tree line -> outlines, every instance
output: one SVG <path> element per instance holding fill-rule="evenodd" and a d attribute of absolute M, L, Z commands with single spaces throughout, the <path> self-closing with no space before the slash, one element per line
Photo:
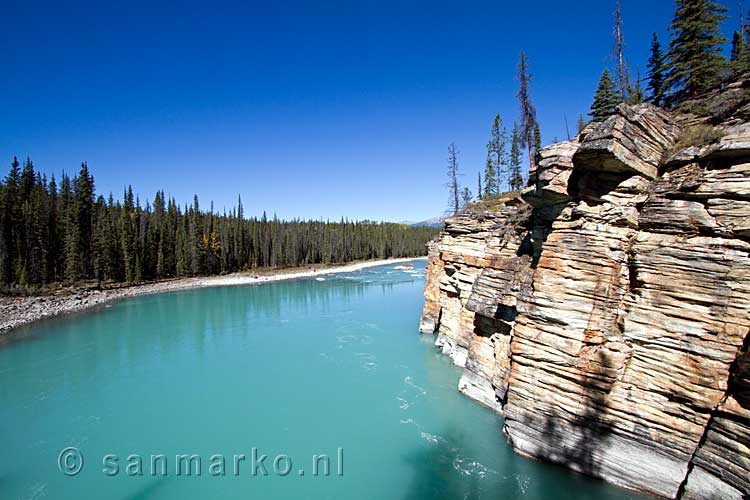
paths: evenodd
<path fill-rule="evenodd" d="M 614 75 L 606 66 L 600 78 L 589 113 L 592 122 L 603 121 L 614 113 L 620 103 L 637 104 L 646 102 L 671 109 L 722 82 L 728 81 L 743 73 L 750 72 L 750 12 L 746 20 L 741 12 L 739 28 L 733 33 L 730 58 L 725 59 L 722 46 L 728 42 L 721 33 L 721 22 L 726 19 L 727 8 L 715 0 L 676 0 L 674 17 L 669 27 L 671 38 L 667 51 L 663 49 L 656 32 L 652 37 L 646 76 L 642 79 L 639 67 L 633 77 L 627 61 L 621 4 L 620 0 L 615 0 L 612 57 L 615 63 Z M 454 143 L 449 146 L 447 187 L 449 191 L 448 213 L 456 214 L 472 201 L 488 198 L 521 189 L 525 183 L 525 173 L 521 164 L 522 149 L 527 154 L 529 172 L 535 168 L 538 154 L 542 147 L 542 140 L 535 108 L 531 101 L 529 89 L 531 79 L 528 59 L 522 51 L 518 67 L 519 90 L 517 94 L 520 110 L 519 120 L 513 124 L 510 140 L 500 114 L 495 115 L 487 145 L 487 158 L 483 172 L 477 173 L 477 192 L 475 197 L 467 186 L 460 186 L 458 179 L 458 151 Z M 590 122 L 578 115 L 578 132 L 582 131 Z"/>
<path fill-rule="evenodd" d="M 530 99 L 530 87 L 531 77 L 527 55 L 522 51 L 519 58 L 517 79 L 519 83 L 519 89 L 517 95 L 520 113 L 518 122 L 514 122 L 509 140 L 507 130 L 499 113 L 496 113 L 490 130 L 490 138 L 486 146 L 487 154 L 484 170 L 477 173 L 477 192 L 475 196 L 467 186 L 460 186 L 458 179 L 458 151 L 454 143 L 449 144 L 448 157 L 448 179 L 449 199 L 447 213 L 456 215 L 473 201 L 486 199 L 506 193 L 519 190 L 523 187 L 525 176 L 522 160 L 522 150 L 526 150 L 529 172 L 535 168 L 537 155 L 541 148 L 542 141 L 540 127 L 536 117 L 536 109 Z"/>
<path fill-rule="evenodd" d="M 4 288 L 11 286 L 37 286 L 58 282 L 71 283 L 85 281 L 133 283 L 168 278 L 220 274 L 260 268 L 294 267 L 315 264 L 334 264 L 366 259 L 419 256 L 426 254 L 425 243 L 437 234 L 438 229 L 381 222 L 343 220 L 336 222 L 308 220 L 284 221 L 266 216 L 246 218 L 241 199 L 229 213 L 216 214 L 213 209 L 203 211 L 196 195 L 191 205 L 179 206 L 174 198 L 167 199 L 163 190 L 157 193 L 152 203 L 143 205 L 129 186 L 120 200 L 95 194 L 94 178 L 85 162 L 73 178 L 63 174 L 58 185 L 53 175 L 49 181 L 27 158 L 22 167 L 14 156 L 8 174 L 0 184 L 0 284 Z"/>
<path fill-rule="evenodd" d="M 728 41 L 721 33 L 721 24 L 727 17 L 727 8 L 714 0 L 677 0 L 674 16 L 669 28 L 671 38 L 667 51 L 663 49 L 657 33 L 653 33 L 645 80 L 648 95 L 642 90 L 640 70 L 633 81 L 624 53 L 625 45 L 620 0 L 616 0 L 614 19 L 614 58 L 617 66 L 614 77 L 607 67 L 602 72 L 589 114 L 593 121 L 602 121 L 613 114 L 620 103 L 638 104 L 645 101 L 658 106 L 673 108 L 724 81 L 730 80 L 745 72 L 750 71 L 750 14 L 746 20 L 742 14 L 739 28 L 733 32 L 730 60 L 723 55 L 723 47 Z M 586 120 L 579 116 L 579 130 L 586 126 Z"/>

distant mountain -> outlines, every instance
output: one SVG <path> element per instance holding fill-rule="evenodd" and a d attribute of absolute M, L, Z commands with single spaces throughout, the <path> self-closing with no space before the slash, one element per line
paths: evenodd
<path fill-rule="evenodd" d="M 401 224 L 403 224 L 415 227 L 442 227 L 445 221 L 445 217 L 437 217 L 426 220 L 417 222 L 411 221 L 401 221 Z"/>

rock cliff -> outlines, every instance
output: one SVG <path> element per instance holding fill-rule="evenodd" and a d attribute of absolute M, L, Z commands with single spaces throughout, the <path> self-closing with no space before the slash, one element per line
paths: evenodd
<path fill-rule="evenodd" d="M 750 492 L 750 162 L 749 85 L 740 82 L 714 97 L 722 113 L 671 114 L 649 105 L 623 106 L 608 121 L 590 126 L 575 139 L 545 148 L 523 194 L 490 211 L 474 209 L 447 220 L 442 234 L 430 247 L 424 310 L 419 330 L 437 334 L 436 345 L 464 369 L 458 390 L 504 416 L 504 432 L 515 451 L 523 456 L 554 462 L 627 488 L 667 498 L 748 498 Z M 732 94 L 731 107 L 722 95 Z"/>

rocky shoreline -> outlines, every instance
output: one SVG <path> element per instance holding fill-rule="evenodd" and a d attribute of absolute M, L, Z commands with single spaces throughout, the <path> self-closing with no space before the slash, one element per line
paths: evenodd
<path fill-rule="evenodd" d="M 124 298 L 142 295 L 206 287 L 248 285 L 303 278 L 346 272 L 352 272 L 371 267 L 426 259 L 418 257 L 357 262 L 339 266 L 327 267 L 293 268 L 263 274 L 253 273 L 240 273 L 224 276 L 185 278 L 107 289 L 85 289 L 69 290 L 52 295 L 13 297 L 0 297 L 0 335 L 19 327 L 41 319 L 81 311 L 105 303 Z"/>

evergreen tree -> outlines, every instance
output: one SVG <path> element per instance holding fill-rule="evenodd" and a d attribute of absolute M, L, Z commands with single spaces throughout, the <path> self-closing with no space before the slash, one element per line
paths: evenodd
<path fill-rule="evenodd" d="M 483 197 L 488 198 L 496 194 L 496 189 L 497 185 L 496 181 L 497 177 L 495 171 L 495 166 L 492 158 L 489 152 L 488 153 L 485 166 L 484 179 L 485 179 L 484 186 Z"/>
<path fill-rule="evenodd" d="M 434 229 L 409 227 L 397 224 L 363 222 L 281 221 L 275 216 L 270 222 L 266 217 L 246 219 L 239 199 L 237 209 L 219 216 L 212 208 L 206 212 L 201 211 L 196 197 L 192 206 L 182 212 L 173 199 L 167 201 L 163 191 L 158 191 L 152 205 L 148 203 L 143 207 L 130 186 L 124 191 L 122 204 L 109 195 L 108 200 L 94 194 L 94 180 L 85 163 L 74 179 L 62 174 L 59 191 L 54 176 L 49 184 L 28 159 L 22 167 L 14 158 L 9 174 L 0 184 L 0 283 L 3 287 L 21 285 L 33 287 L 59 280 L 71 282 L 93 278 L 100 282 L 133 282 L 164 277 L 231 272 L 263 266 L 297 266 L 323 262 L 343 262 L 351 260 L 423 255 L 425 243 L 436 234 Z M 458 195 L 464 204 L 472 197 L 465 190 Z"/>
<path fill-rule="evenodd" d="M 670 27 L 673 36 L 667 57 L 667 74 L 665 86 L 673 91 L 673 99 L 677 102 L 687 98 L 692 98 L 719 81 L 721 72 L 726 62 L 721 53 L 723 44 L 727 41 L 721 36 L 720 24 L 726 17 L 726 8 L 711 0 L 676 0 L 676 11 Z"/>
<path fill-rule="evenodd" d="M 649 80 L 647 87 L 650 92 L 650 96 L 649 101 L 656 106 L 662 106 L 665 95 L 665 79 L 664 70 L 665 60 L 657 34 L 653 33 L 650 56 L 647 64 L 648 74 L 647 76 Z"/>
<path fill-rule="evenodd" d="M 521 116 L 520 115 L 521 147 L 528 147 L 529 167 L 529 171 L 534 170 L 535 164 L 535 157 L 533 153 L 534 144 L 534 140 L 533 136 L 536 123 L 536 109 L 531 102 L 529 92 L 529 88 L 531 77 L 529 71 L 527 58 L 523 51 L 520 54 L 520 59 L 518 69 L 519 91 L 517 95 L 519 100 Z"/>
<path fill-rule="evenodd" d="M 515 191 L 521 189 L 523 185 L 523 181 L 521 161 L 521 142 L 520 131 L 517 123 L 514 123 L 512 135 L 511 146 L 510 159 L 509 163 L 510 167 L 510 172 L 509 181 L 511 190 Z"/>
<path fill-rule="evenodd" d="M 605 68 L 600 79 L 594 98 L 589 115 L 592 117 L 593 121 L 603 121 L 610 116 L 615 113 L 616 107 L 620 103 L 614 82 L 607 68 Z"/>
<path fill-rule="evenodd" d="M 542 149 L 542 139 L 540 129 L 538 122 L 534 123 L 534 146 L 535 166 L 538 161 L 539 156 Z"/>
<path fill-rule="evenodd" d="M 14 283 L 16 276 L 16 262 L 18 257 L 17 231 L 20 220 L 20 197 L 19 192 L 21 175 L 20 172 L 20 164 L 15 156 L 11 163 L 10 171 L 5 180 L 3 192 L 4 203 L 2 217 L 3 249 L 2 262 L 0 262 L 0 269 L 1 273 L 0 278 L 7 283 Z"/>
<path fill-rule="evenodd" d="M 456 215 L 461 209 L 459 194 L 458 175 L 458 167 L 457 150 L 455 144 L 451 143 L 448 149 L 448 166 L 447 171 L 448 179 L 449 199 L 448 212 Z"/>
<path fill-rule="evenodd" d="M 80 270 L 82 277 L 89 278 L 93 276 L 92 261 L 92 227 L 94 207 L 94 180 L 88 169 L 87 163 L 83 161 L 79 174 L 76 178 L 75 191 L 75 225 L 77 233 L 78 241 L 77 247 L 80 252 Z"/>
<path fill-rule="evenodd" d="M 481 174 L 479 171 L 477 174 L 478 187 L 477 185 L 477 199 L 481 200 L 483 196 L 482 181 Z"/>
<path fill-rule="evenodd" d="M 644 96 L 643 91 L 641 85 L 641 77 L 640 70 L 641 69 L 637 68 L 635 81 L 628 89 L 628 96 L 627 103 L 630 105 L 636 105 L 641 104 L 644 100 Z"/>
<path fill-rule="evenodd" d="M 737 63 L 740 59 L 744 50 L 745 46 L 744 41 L 744 37 L 740 31 L 734 31 L 732 39 L 732 45 L 731 49 L 730 62 Z"/>
<path fill-rule="evenodd" d="M 495 117 L 493 123 L 490 140 L 487 145 L 488 158 L 493 164 L 495 186 L 492 190 L 498 194 L 502 192 L 502 177 L 505 172 L 504 166 L 506 162 L 507 132 L 498 113 Z M 488 184 L 488 180 L 486 177 L 485 184 Z"/>

